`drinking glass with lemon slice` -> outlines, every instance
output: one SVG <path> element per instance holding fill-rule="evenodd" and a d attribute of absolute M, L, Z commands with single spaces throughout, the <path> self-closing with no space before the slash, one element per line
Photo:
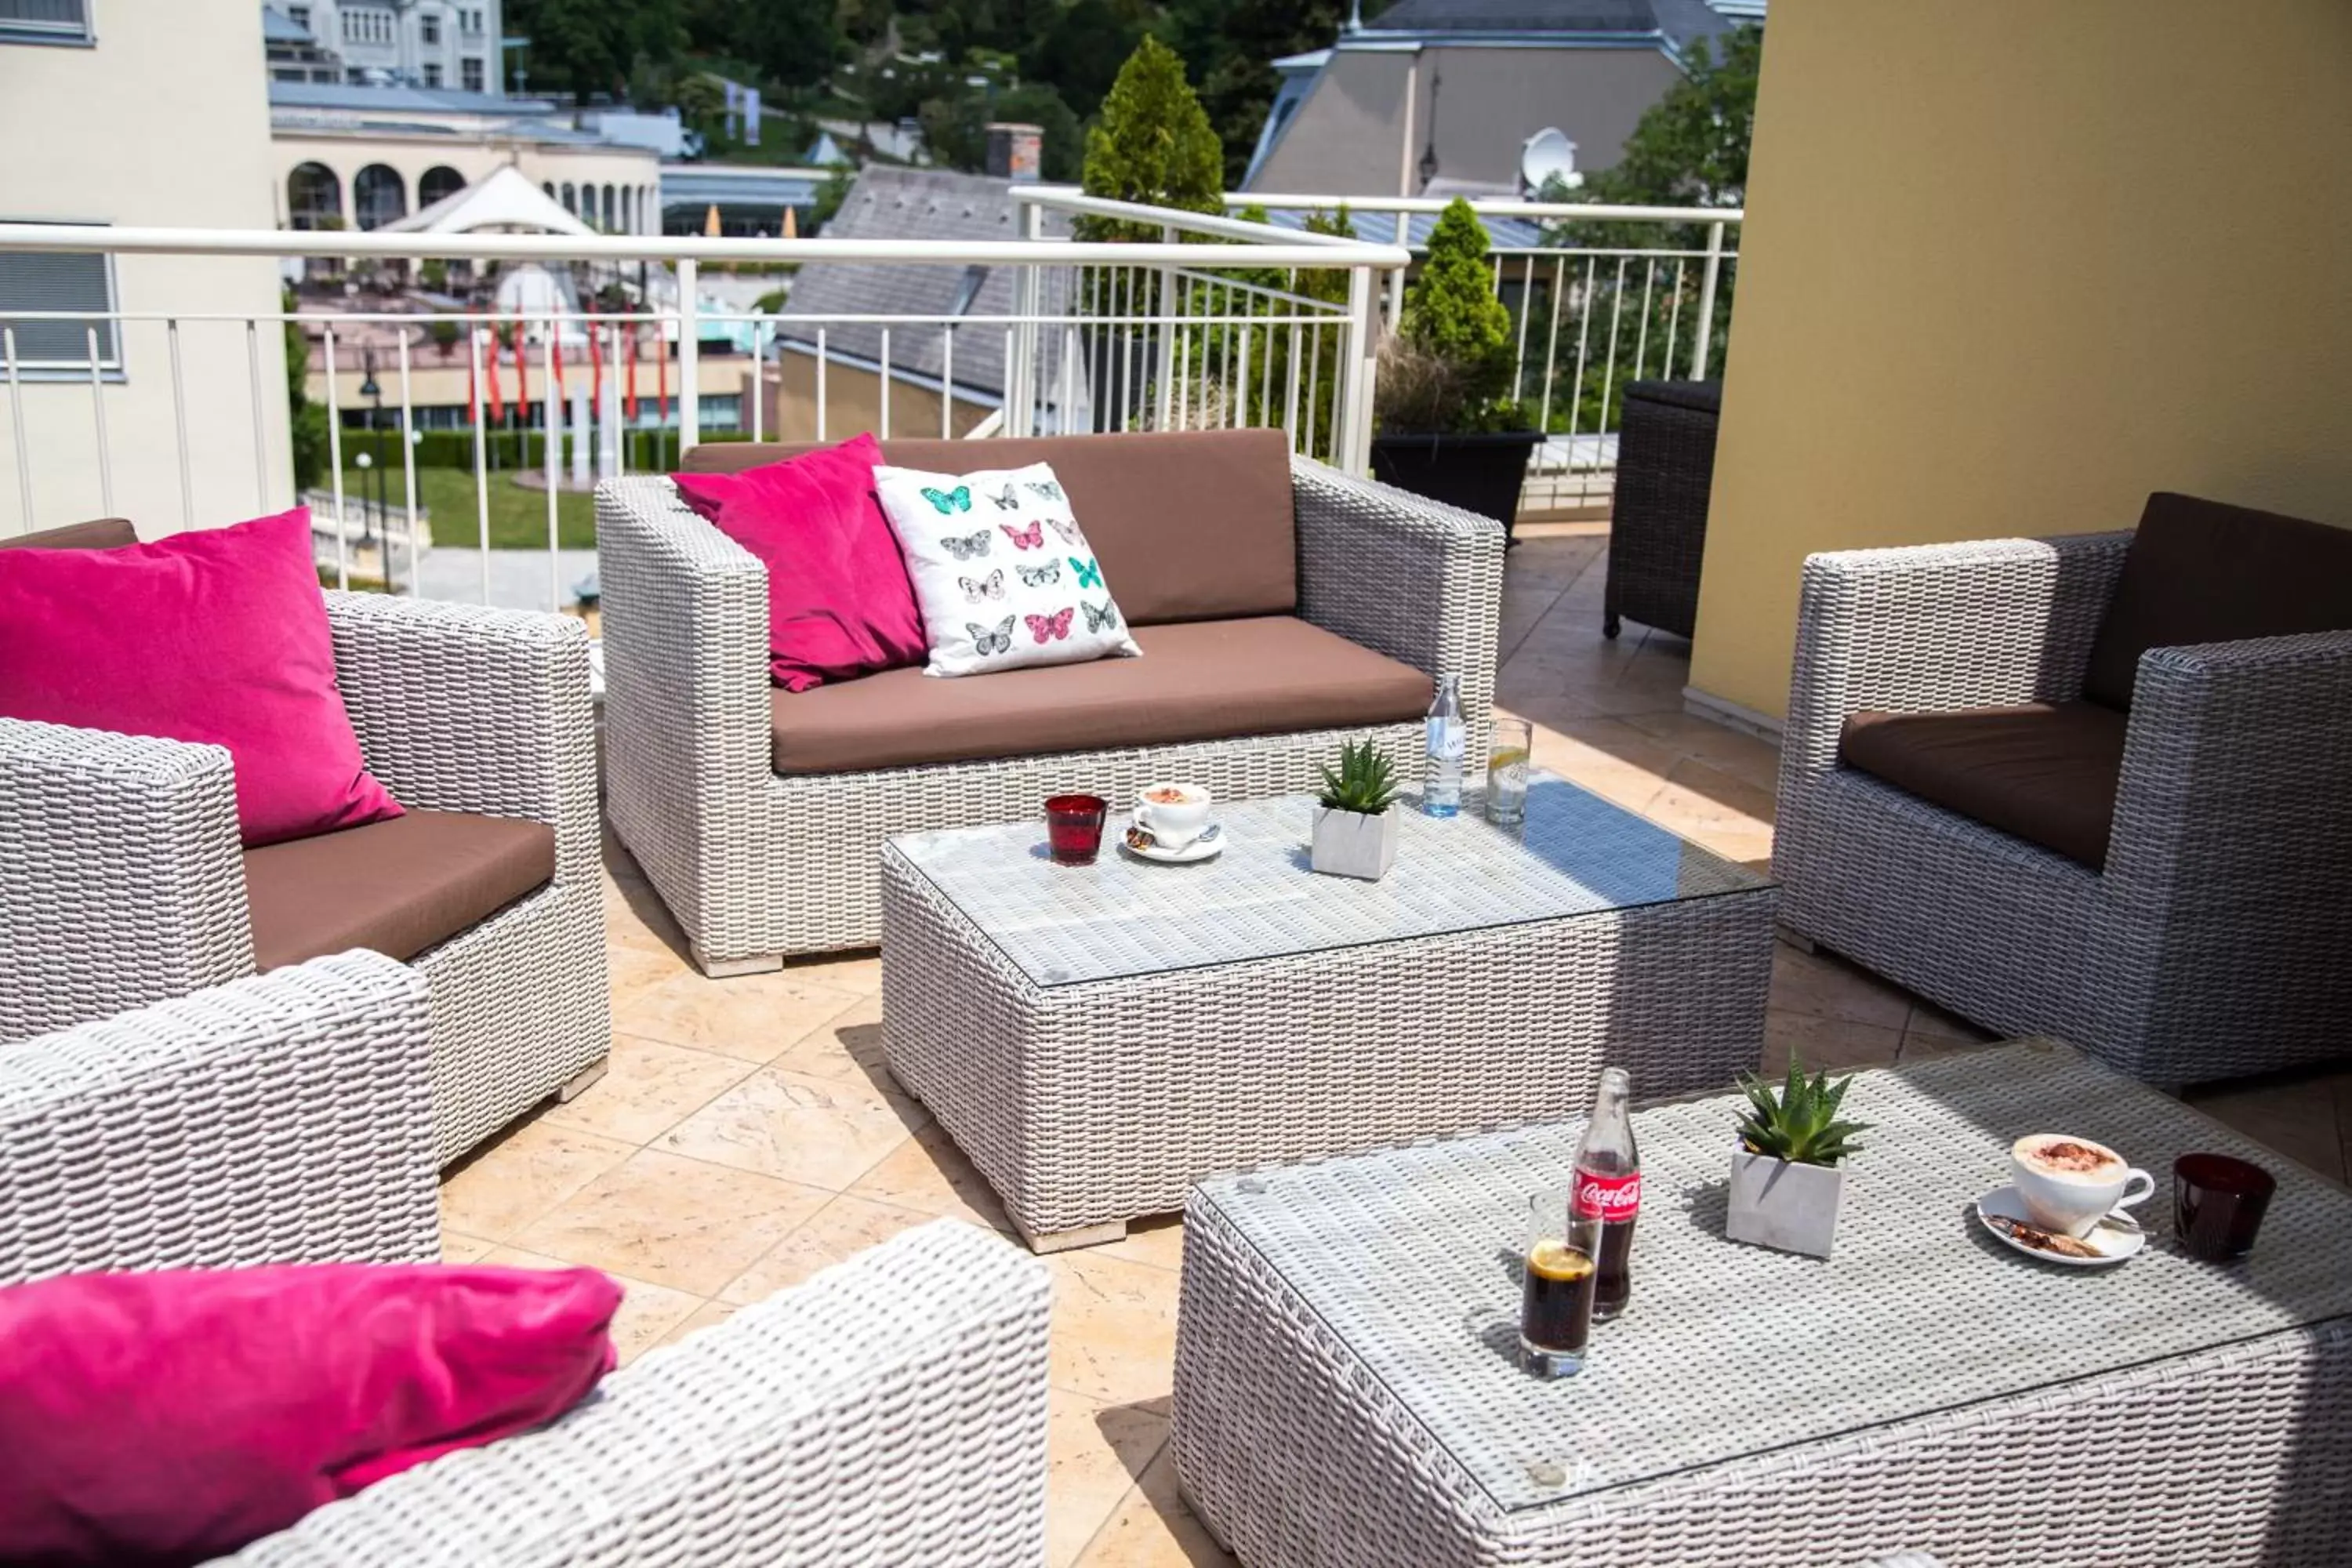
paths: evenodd
<path fill-rule="evenodd" d="M 1489 821 L 1507 826 L 1520 824 L 1524 819 L 1531 755 L 1532 728 L 1528 721 L 1497 717 L 1494 721 L 1485 805 Z"/>

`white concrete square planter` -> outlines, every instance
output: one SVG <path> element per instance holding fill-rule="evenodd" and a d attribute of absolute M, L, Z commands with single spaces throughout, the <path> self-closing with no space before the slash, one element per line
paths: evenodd
<path fill-rule="evenodd" d="M 1792 1163 L 1736 1147 L 1730 1178 L 1726 1233 L 1731 1239 L 1823 1258 L 1830 1258 L 1842 1201 L 1844 1173 L 1841 1168 Z"/>
<path fill-rule="evenodd" d="M 1377 881 L 1387 873 L 1394 861 L 1398 835 L 1398 808 L 1394 805 L 1376 816 L 1334 810 L 1318 805 L 1314 809 L 1311 864 L 1315 872 Z"/>

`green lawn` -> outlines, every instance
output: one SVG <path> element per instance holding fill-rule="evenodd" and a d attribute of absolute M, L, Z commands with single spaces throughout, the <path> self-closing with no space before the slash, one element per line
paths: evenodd
<path fill-rule="evenodd" d="M 466 548 L 478 544 L 480 526 L 476 502 L 474 474 L 471 469 L 425 468 L 417 471 L 421 501 L 430 513 L 433 539 L 440 546 Z M 547 542 L 546 492 L 515 484 L 510 470 L 488 473 L 489 542 L 494 549 L 543 549 Z M 567 491 L 558 493 L 559 543 L 565 548 L 593 548 L 595 542 L 593 497 Z M 385 502 L 396 527 L 401 526 L 406 496 L 403 473 L 395 466 L 383 475 Z M 363 495 L 373 497 L 373 479 L 355 468 L 345 468 L 346 501 L 356 504 Z"/>

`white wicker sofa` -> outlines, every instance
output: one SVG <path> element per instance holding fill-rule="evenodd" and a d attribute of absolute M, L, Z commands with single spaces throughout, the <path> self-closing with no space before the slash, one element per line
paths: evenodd
<path fill-rule="evenodd" d="M 665 476 L 606 481 L 596 498 L 606 673 L 606 805 L 614 827 L 685 931 L 698 963 L 714 975 L 775 968 L 783 955 L 872 945 L 880 940 L 879 848 L 891 835 L 1037 817 L 1047 795 L 1082 789 L 1116 801 L 1155 777 L 1190 778 L 1231 799 L 1307 790 L 1343 741 L 1370 734 L 1416 781 L 1429 677 L 1458 674 L 1474 755 L 1480 755 L 1493 693 L 1503 559 L 1503 530 L 1491 521 L 1289 456 L 1280 431 L 1236 430 L 978 441 L 887 441 L 885 458 L 906 466 L 956 472 L 1052 461 L 1146 657 L 924 683 L 913 671 L 894 671 L 771 701 L 766 573 L 760 562 L 685 506 Z M 1045 745 L 1005 755 L 943 745 L 936 756 L 907 742 L 928 732 L 919 717 L 900 725 L 886 763 L 793 769 L 789 755 L 796 716 L 886 700 L 952 719 L 954 701 L 988 685 L 991 700 L 1082 680 L 1097 711 L 1116 707 L 1118 681 L 1148 682 L 1195 658 L 1234 687 L 1220 712 L 1143 739 Z M 1418 680 L 1419 698 L 1318 721 L 1313 700 L 1262 701 L 1251 680 L 1279 670 L 1288 648 L 1323 658 L 1337 645 Z M 740 468 L 807 448 L 731 445 L 697 447 L 688 468 Z M 1272 650 L 1255 663 L 1208 645 L 1227 637 Z"/>
<path fill-rule="evenodd" d="M 547 1427 L 435 1460 L 322 1509 L 232 1560 L 255 1564 L 611 1568 L 895 1563 L 984 1568 L 1043 1562 L 1049 1283 L 1044 1266 L 973 1227 L 940 1221 L 912 1231 L 607 1377 L 591 1398 Z M 0 1049 L 0 1286 L 93 1269 L 235 1267 L 265 1263 L 433 1261 L 438 1249 L 428 986 L 417 971 L 361 951 L 304 963 Z"/>
<path fill-rule="evenodd" d="M 326 596 L 341 689 L 368 766 L 411 816 L 253 851 L 240 848 L 230 753 L 219 747 L 0 718 L 0 1041 L 67 1026 L 344 947 L 373 946 L 415 963 L 432 990 L 436 1149 L 443 1163 L 455 1160 L 535 1104 L 600 1074 L 611 1043 L 587 636 L 577 619 L 331 591 Z M 470 913 L 432 923 L 430 904 L 471 895 Z"/>

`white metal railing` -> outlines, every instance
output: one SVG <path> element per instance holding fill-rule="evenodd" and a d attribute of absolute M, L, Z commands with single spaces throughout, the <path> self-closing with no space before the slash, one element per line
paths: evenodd
<path fill-rule="evenodd" d="M 1729 296 L 1738 258 L 1731 244 L 1744 221 L 1744 208 L 1671 207 L 1470 197 L 1470 206 L 1489 227 L 1494 289 L 1512 312 L 1514 395 L 1527 404 L 1548 439 L 1533 455 L 1521 502 L 1522 510 L 1595 509 L 1613 497 L 1617 437 L 1625 384 L 1641 379 L 1703 379 L 1719 374 L 1727 345 Z M 1227 207 L 1257 206 L 1275 214 L 1347 211 L 1357 234 L 1421 253 L 1413 225 L 1444 211 L 1451 199 L 1422 197 L 1354 197 L 1296 193 L 1248 193 L 1227 195 Z M 1384 309 L 1391 324 L 1401 315 L 1405 272 L 1392 272 Z"/>
<path fill-rule="evenodd" d="M 145 496 L 168 481 L 183 527 L 274 510 L 296 499 L 272 399 L 286 396 L 266 352 L 289 327 L 303 335 L 327 427 L 321 575 L 433 595 L 559 607 L 591 566 L 587 484 L 646 460 L 665 462 L 712 436 L 833 439 L 858 429 L 970 437 L 1254 425 L 1285 428 L 1294 448 L 1361 472 L 1370 441 L 1379 275 L 1406 263 L 1399 247 L 1295 234 L 1277 227 L 1025 187 L 1020 237 L 982 242 L 231 231 L 0 225 L 0 251 L 98 253 L 111 258 L 254 257 L 291 264 L 543 263 L 568 274 L 558 299 L 437 309 L 400 289 L 373 308 L 353 308 L 342 293 L 298 299 L 286 311 L 125 308 L 0 313 L 0 395 L 6 396 L 17 527 L 27 531 L 88 516 L 89 496 L 111 511 L 130 465 L 142 466 Z M 1013 270 L 1012 309 L 787 310 L 776 316 L 703 299 L 699 268 L 720 262 Z M 200 479 L 189 418 L 241 405 L 251 435 L 249 486 L 207 448 Z M 1045 232 L 1050 213 L 1138 224 L 1160 234 L 1148 242 L 1082 243 Z M 80 364 L 27 361 L 17 332 L 63 324 L 80 327 L 89 353 Z M 733 429 L 713 426 L 705 357 L 739 361 L 744 375 Z M 426 416 L 462 442 L 472 470 L 460 496 L 440 477 L 458 470 L 445 439 L 420 463 Z M 132 405 L 123 395 L 160 379 L 169 395 Z M 374 399 L 356 399 L 349 383 L 362 367 Z M 601 279 L 610 310 L 587 296 Z"/>

